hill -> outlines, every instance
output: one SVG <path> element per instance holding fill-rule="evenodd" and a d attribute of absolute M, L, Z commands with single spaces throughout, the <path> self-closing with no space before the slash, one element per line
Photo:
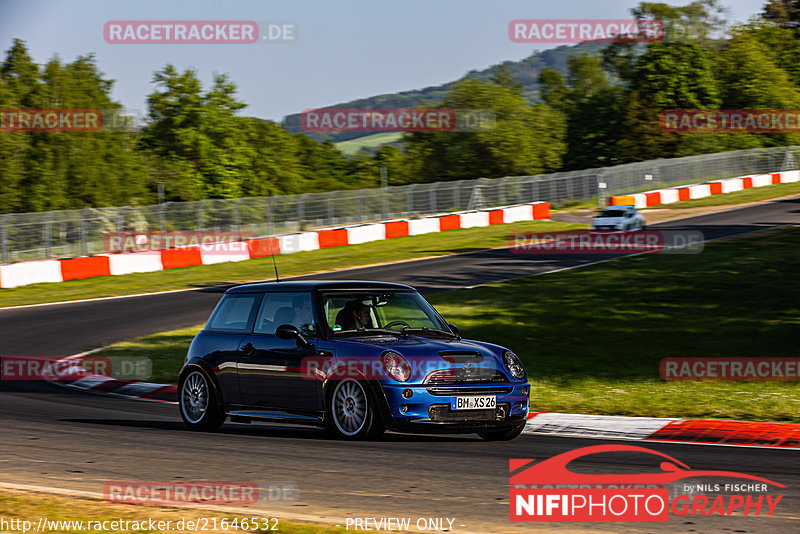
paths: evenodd
<path fill-rule="evenodd" d="M 491 78 L 495 69 L 502 64 L 510 71 L 516 82 L 523 84 L 523 94 L 533 103 L 537 103 L 539 99 L 538 77 L 541 70 L 548 66 L 564 74 L 567 72 L 567 64 L 569 56 L 576 54 L 598 55 L 606 45 L 601 43 L 582 43 L 575 45 L 565 45 L 539 52 L 519 61 L 508 61 L 480 70 L 469 71 L 460 79 L 471 78 L 478 80 L 486 80 Z M 436 103 L 442 100 L 456 81 L 435 86 L 389 94 L 384 94 L 333 105 L 326 107 L 381 108 L 407 108 Z M 309 137 L 318 141 L 323 141 L 329 138 L 336 143 L 371 135 L 370 133 L 344 132 L 334 134 L 310 133 Z M 303 132 L 300 123 L 300 114 L 293 114 L 285 117 L 283 122 L 287 130 L 292 133 Z"/>

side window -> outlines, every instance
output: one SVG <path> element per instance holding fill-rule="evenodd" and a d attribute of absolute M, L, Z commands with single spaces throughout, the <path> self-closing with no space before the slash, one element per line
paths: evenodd
<path fill-rule="evenodd" d="M 295 326 L 305 335 L 314 336 L 318 330 L 314 316 L 311 293 L 301 292 L 286 292 L 265 294 L 255 323 L 254 332 L 261 334 L 274 334 L 277 327 L 283 324 L 291 324 Z"/>
<path fill-rule="evenodd" d="M 218 306 L 214 312 L 207 325 L 207 329 L 243 332 L 248 331 L 249 322 L 259 296 L 254 294 L 244 294 L 240 295 L 226 295 Z"/>

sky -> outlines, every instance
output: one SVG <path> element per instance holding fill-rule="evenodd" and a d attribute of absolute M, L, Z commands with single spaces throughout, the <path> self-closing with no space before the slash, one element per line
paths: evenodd
<path fill-rule="evenodd" d="M 146 111 L 146 96 L 153 91 L 152 74 L 170 62 L 180 70 L 194 68 L 206 88 L 216 74 L 227 73 L 238 86 L 238 97 L 249 105 L 242 114 L 278 121 L 289 114 L 379 94 L 418 89 L 452 81 L 472 70 L 485 68 L 503 61 L 522 59 L 541 49 L 556 46 L 512 43 L 506 31 L 511 19 L 627 19 L 638 0 L 404 0 L 400 1 L 324 0 L 0 0 L 0 43 L 4 57 L 14 38 L 23 38 L 37 63 L 43 63 L 57 54 L 64 62 L 92 52 L 106 78 L 116 80 L 112 96 L 129 110 Z M 297 25 L 297 39 L 289 44 L 108 44 L 103 38 L 103 26 L 109 20 L 229 20 L 290 21 Z M 732 22 L 744 21 L 760 12 L 766 0 L 723 0 Z M 688 1 L 671 1 L 672 5 L 686 5 Z"/>

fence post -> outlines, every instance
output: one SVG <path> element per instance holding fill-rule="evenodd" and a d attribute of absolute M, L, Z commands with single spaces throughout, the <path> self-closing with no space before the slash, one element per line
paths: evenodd
<path fill-rule="evenodd" d="M 240 205 L 243 199 L 240 198 L 235 202 L 234 207 L 234 216 L 233 227 L 230 231 L 238 233 L 241 225 L 241 220 Z"/>
<path fill-rule="evenodd" d="M 272 207 L 272 196 L 266 198 L 266 209 L 267 231 L 268 236 L 274 235 L 274 225 Z"/>
<path fill-rule="evenodd" d="M 90 215 L 92 211 L 91 208 L 87 208 L 83 210 L 82 216 L 80 220 L 80 242 L 81 256 L 88 256 L 89 254 L 88 244 L 87 237 L 87 230 L 86 225 L 88 216 Z"/>
<path fill-rule="evenodd" d="M 45 258 L 49 259 L 51 255 L 51 238 L 50 234 L 51 228 L 50 219 L 48 218 L 44 224 L 43 233 L 43 238 L 45 246 Z"/>
<path fill-rule="evenodd" d="M 382 217 L 384 220 L 388 218 L 388 185 L 387 170 L 385 165 L 381 165 L 380 168 L 381 188 L 382 206 Z"/>
<path fill-rule="evenodd" d="M 437 213 L 437 207 L 436 184 L 434 183 L 429 185 L 429 213 Z"/>
<path fill-rule="evenodd" d="M 331 195 L 329 195 L 327 204 L 328 220 L 327 224 L 332 225 L 336 224 L 334 221 L 334 197 Z"/>
<path fill-rule="evenodd" d="M 607 184 L 604 179 L 603 173 L 599 173 L 596 175 L 597 187 L 597 206 L 601 208 L 605 206 L 605 193 L 607 189 Z"/>
<path fill-rule="evenodd" d="M 197 230 L 201 232 L 204 228 L 204 225 L 203 221 L 204 217 L 204 210 L 205 200 L 197 202 L 196 212 L 196 216 Z"/>
<path fill-rule="evenodd" d="M 160 203 L 159 206 L 159 221 L 160 231 L 165 234 L 166 231 L 166 215 L 165 211 L 166 203 Z"/>
<path fill-rule="evenodd" d="M 2 254 L 2 263 L 9 263 L 10 259 L 9 256 L 8 233 L 8 220 L 11 216 L 7 214 L 4 218 L 2 228 L 0 228 L 0 239 Z"/>
<path fill-rule="evenodd" d="M 305 218 L 304 209 L 304 204 L 305 194 L 301 194 L 298 199 L 297 206 L 297 212 L 298 224 L 302 224 Z"/>

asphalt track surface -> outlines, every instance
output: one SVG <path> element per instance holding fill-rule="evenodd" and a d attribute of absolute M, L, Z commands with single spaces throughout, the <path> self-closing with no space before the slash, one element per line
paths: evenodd
<path fill-rule="evenodd" d="M 508 520 L 508 459 L 513 458 L 544 459 L 576 448 L 616 441 L 524 435 L 509 443 L 488 443 L 471 436 L 410 436 L 389 433 L 377 442 L 350 443 L 333 440 L 318 430 L 230 424 L 214 434 L 184 431 L 175 406 L 77 393 L 41 383 L 0 381 L 0 481 L 102 492 L 105 482 L 143 480 L 215 480 L 295 483 L 300 493 L 299 503 L 258 505 L 263 514 L 288 519 L 310 515 L 344 525 L 347 517 L 455 517 L 454 532 L 552 531 L 556 525 L 543 523 L 511 524 Z M 7 355 L 68 355 L 131 337 L 203 322 L 222 291 L 214 289 L 57 305 L 0 310 L 0 350 Z M 800 463 L 796 451 L 714 446 L 636 442 L 651 449 L 665 452 L 695 469 L 728 470 L 761 476 L 788 486 L 776 492 L 784 495 L 775 516 L 672 517 L 668 523 L 604 523 L 557 524 L 558 531 L 645 532 L 797 532 L 800 510 Z M 433 292 L 535 274 L 597 260 L 598 256 L 519 256 L 501 249 L 317 275 L 313 278 L 372 279 L 402 282 Z M 659 229 L 702 230 L 707 238 L 724 237 L 782 225 L 800 223 L 800 197 L 655 225 Z M 588 473 L 651 472 L 655 467 L 643 458 L 605 454 L 581 464 Z"/>

